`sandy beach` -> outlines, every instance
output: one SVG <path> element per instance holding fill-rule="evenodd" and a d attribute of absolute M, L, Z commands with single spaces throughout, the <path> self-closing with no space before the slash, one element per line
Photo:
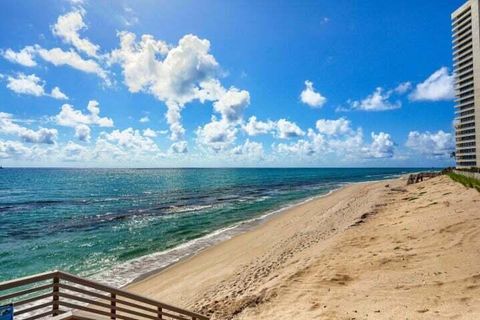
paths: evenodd
<path fill-rule="evenodd" d="M 128 290 L 208 315 L 215 319 L 474 319 L 480 318 L 480 194 L 442 176 L 407 187 L 404 179 L 350 185 L 325 197 L 316 199 L 285 211 L 252 230 L 203 251 L 195 256 L 128 286 Z"/>

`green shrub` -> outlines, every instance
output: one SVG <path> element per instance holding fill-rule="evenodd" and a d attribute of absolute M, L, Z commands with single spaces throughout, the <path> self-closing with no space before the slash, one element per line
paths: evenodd
<path fill-rule="evenodd" d="M 447 174 L 451 179 L 462 184 L 463 185 L 469 188 L 475 188 L 479 193 L 480 191 L 480 180 L 475 179 L 451 172 Z"/>

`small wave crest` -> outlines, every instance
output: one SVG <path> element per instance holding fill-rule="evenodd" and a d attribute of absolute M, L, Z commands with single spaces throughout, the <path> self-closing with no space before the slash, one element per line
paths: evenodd
<path fill-rule="evenodd" d="M 172 206 L 165 210 L 165 212 L 170 214 L 173 213 L 181 213 L 190 212 L 199 211 L 207 209 L 213 208 L 213 205 L 194 205 L 190 206 Z"/>

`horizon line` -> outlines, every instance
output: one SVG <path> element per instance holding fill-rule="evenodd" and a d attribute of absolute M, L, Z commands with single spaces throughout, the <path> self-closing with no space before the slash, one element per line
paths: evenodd
<path fill-rule="evenodd" d="M 319 166 L 280 166 L 264 167 L 260 166 L 256 167 L 255 166 L 235 167 L 197 167 L 193 166 L 177 167 L 90 167 L 84 166 L 86 167 L 52 166 L 9 166 L 7 167 L 2 167 L 2 169 L 138 169 L 142 170 L 153 169 L 438 169 L 449 168 L 444 166 L 404 166 L 394 166 L 374 167 L 376 166 L 368 167 L 369 166 L 363 167 L 358 166 L 346 167 L 341 167 L 327 166 L 323 167 Z"/>

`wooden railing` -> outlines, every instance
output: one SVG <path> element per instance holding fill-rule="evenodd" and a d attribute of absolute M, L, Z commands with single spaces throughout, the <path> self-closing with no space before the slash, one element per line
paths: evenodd
<path fill-rule="evenodd" d="M 425 179 L 429 179 L 440 175 L 443 173 L 437 172 L 420 172 L 422 173 L 410 174 L 407 181 L 407 185 L 413 184 L 424 181 Z"/>
<path fill-rule="evenodd" d="M 31 320 L 45 318 L 50 318 L 70 312 L 74 315 L 68 319 L 75 319 L 75 311 L 79 310 L 92 315 L 92 319 L 108 319 L 141 320 L 147 319 L 160 320 L 209 320 L 205 316 L 166 304 L 126 291 L 108 286 L 61 271 L 54 271 L 0 283 L 0 305 L 13 303 L 15 319 Z"/>

